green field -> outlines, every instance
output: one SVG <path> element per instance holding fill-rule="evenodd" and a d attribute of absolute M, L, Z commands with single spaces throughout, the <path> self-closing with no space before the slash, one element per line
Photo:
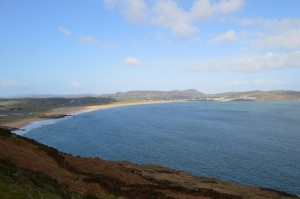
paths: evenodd
<path fill-rule="evenodd" d="M 9 99 L 0 99 L 0 126 L 4 125 L 5 123 L 12 122 L 22 119 L 36 117 L 42 117 L 46 112 L 56 108 L 67 107 L 74 107 L 85 106 L 96 105 L 109 104 L 117 101 L 111 98 L 87 97 L 81 98 L 31 98 Z"/>

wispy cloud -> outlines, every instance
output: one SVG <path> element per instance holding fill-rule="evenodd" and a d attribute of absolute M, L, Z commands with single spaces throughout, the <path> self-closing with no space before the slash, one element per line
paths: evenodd
<path fill-rule="evenodd" d="M 117 48 L 118 46 L 118 44 L 112 42 L 110 43 L 102 43 L 97 39 L 95 37 L 88 35 L 84 35 L 86 36 L 82 36 L 79 38 L 79 42 L 82 44 L 87 45 L 93 45 L 100 48 L 105 49 L 110 49 Z"/>
<path fill-rule="evenodd" d="M 289 29 L 283 30 L 274 34 L 266 34 L 261 36 L 253 42 L 254 45 L 260 47 L 282 48 L 291 49 L 300 48 L 300 36 L 299 38 L 300 32 L 300 28 L 298 29 Z"/>
<path fill-rule="evenodd" d="M 73 80 L 70 85 L 70 87 L 75 88 L 82 88 L 82 85 L 75 80 Z"/>
<path fill-rule="evenodd" d="M 105 4 L 107 8 L 111 9 L 115 8 L 119 9 L 125 18 L 129 21 L 133 23 L 139 23 L 145 21 L 147 17 L 148 10 L 148 6 L 146 1 L 144 0 L 104 0 L 104 4 Z"/>
<path fill-rule="evenodd" d="M 267 53 L 267 54 L 262 56 L 258 55 L 248 56 L 244 56 L 236 58 L 220 59 L 213 60 L 201 62 L 185 63 L 185 65 L 188 65 L 190 70 L 194 71 L 213 70 L 217 71 L 221 71 L 228 70 L 226 71 L 249 72 L 258 72 L 262 71 L 279 69 L 296 67 L 300 67 L 300 51 L 296 51 L 283 54 L 275 54 L 271 52 Z"/>
<path fill-rule="evenodd" d="M 88 35 L 80 37 L 80 42 L 85 45 L 90 45 L 98 43 L 98 41 L 92 36 L 86 36 Z"/>
<path fill-rule="evenodd" d="M 114 43 L 101 43 L 100 42 L 99 47 L 105 49 L 111 49 L 119 47 L 118 46 L 118 44 Z"/>
<path fill-rule="evenodd" d="M 26 87 L 26 84 L 24 83 L 19 82 L 11 80 L 8 80 L 0 82 L 0 88 L 22 88 Z"/>
<path fill-rule="evenodd" d="M 71 32 L 66 28 L 62 26 L 61 25 L 58 29 L 58 31 L 65 35 L 67 37 L 71 35 Z"/>
<path fill-rule="evenodd" d="M 174 1 L 169 0 L 167 1 L 157 1 L 153 8 L 154 12 L 154 16 L 152 17 L 152 21 L 153 23 L 170 29 L 172 33 L 180 37 L 188 37 L 194 34 L 198 29 L 192 22 L 191 18 L 190 13 L 187 12 L 179 7 L 178 6 Z"/>
<path fill-rule="evenodd" d="M 215 43 L 215 44 L 223 42 L 227 42 L 234 41 L 237 39 L 237 35 L 235 31 L 234 30 L 230 30 L 226 32 L 215 36 L 212 40 L 210 40 L 211 43 Z"/>
<path fill-rule="evenodd" d="M 156 0 L 153 2 L 149 3 L 149 1 L 143 0 L 104 0 L 104 4 L 111 9 L 116 8 L 125 16 L 128 21 L 133 22 L 144 22 L 168 28 L 171 32 L 179 37 L 183 38 L 187 38 L 193 35 L 199 28 L 197 24 L 203 20 L 218 15 L 222 14 L 226 14 L 238 11 L 243 7 L 244 0 L 221 0 L 217 2 L 210 0 L 194 0 L 192 5 L 190 9 L 185 9 L 181 7 L 173 0 Z"/>
<path fill-rule="evenodd" d="M 245 18 L 240 21 L 242 25 L 257 25 L 265 28 L 270 30 L 271 29 L 275 30 L 275 29 L 279 30 L 286 29 L 295 28 L 299 28 L 300 24 L 300 19 L 298 18 L 288 18 L 276 19 L 258 18 Z"/>
<path fill-rule="evenodd" d="M 253 19 L 246 18 L 241 20 L 241 24 L 246 26 L 250 26 L 259 27 L 260 31 L 250 33 L 252 34 L 251 44 L 257 47 L 262 48 L 268 47 L 271 48 L 276 48 L 293 49 L 300 48 L 300 18 L 295 18 L 273 19 L 267 19 L 263 18 Z"/>
<path fill-rule="evenodd" d="M 141 62 L 136 58 L 132 57 L 128 57 L 124 60 L 123 64 L 124 62 L 124 65 L 129 66 L 136 66 L 141 64 Z"/>
<path fill-rule="evenodd" d="M 282 80 L 266 79 L 255 79 L 253 80 L 235 80 L 230 82 L 226 82 L 225 85 L 228 86 L 278 86 L 286 84 L 287 82 Z"/>
<path fill-rule="evenodd" d="M 218 2 L 213 1 L 209 0 L 195 0 L 192 8 L 191 11 L 192 16 L 197 20 L 203 20 L 203 19 L 211 17 L 215 15 L 222 14 L 226 14 L 240 10 L 244 4 L 244 0 L 222 0 Z"/>

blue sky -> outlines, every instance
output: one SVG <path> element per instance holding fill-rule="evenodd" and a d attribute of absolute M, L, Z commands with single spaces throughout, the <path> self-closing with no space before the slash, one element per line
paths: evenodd
<path fill-rule="evenodd" d="M 150 0 L 53 0 L 49 1 L 29 0 L 0 1 L 0 96 L 16 96 L 32 94 L 99 94 L 133 90 L 180 90 L 193 88 L 206 93 L 216 93 L 232 91 L 263 90 L 285 89 L 290 90 L 300 90 L 300 0 Z"/>

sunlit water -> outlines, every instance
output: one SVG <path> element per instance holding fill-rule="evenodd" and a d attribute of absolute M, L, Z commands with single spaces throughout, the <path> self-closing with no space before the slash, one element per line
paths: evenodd
<path fill-rule="evenodd" d="M 170 103 L 132 106 L 106 109 L 85 113 L 30 129 L 24 135 L 65 152 L 75 155 L 91 157 L 98 156 L 107 160 L 126 160 L 137 163 L 152 163 L 165 165 L 173 168 L 190 172 L 196 175 L 214 177 L 229 181 L 255 186 L 272 188 L 300 195 L 300 102 L 189 102 L 187 103 Z"/>

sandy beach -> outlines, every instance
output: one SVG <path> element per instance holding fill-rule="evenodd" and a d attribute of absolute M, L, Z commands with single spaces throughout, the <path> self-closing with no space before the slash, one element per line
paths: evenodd
<path fill-rule="evenodd" d="M 121 102 L 109 104 L 101 105 L 86 106 L 72 107 L 62 107 L 54 109 L 46 113 L 45 116 L 62 115 L 72 115 L 87 112 L 103 109 L 116 107 L 125 106 L 137 105 L 148 104 L 167 103 L 176 102 L 181 102 L 179 101 L 144 101 L 140 102 Z M 20 129 L 24 127 L 33 122 L 48 120 L 51 118 L 49 118 L 31 117 L 33 118 L 27 118 L 18 120 L 18 121 L 7 123 L 2 126 L 6 126 Z"/>

